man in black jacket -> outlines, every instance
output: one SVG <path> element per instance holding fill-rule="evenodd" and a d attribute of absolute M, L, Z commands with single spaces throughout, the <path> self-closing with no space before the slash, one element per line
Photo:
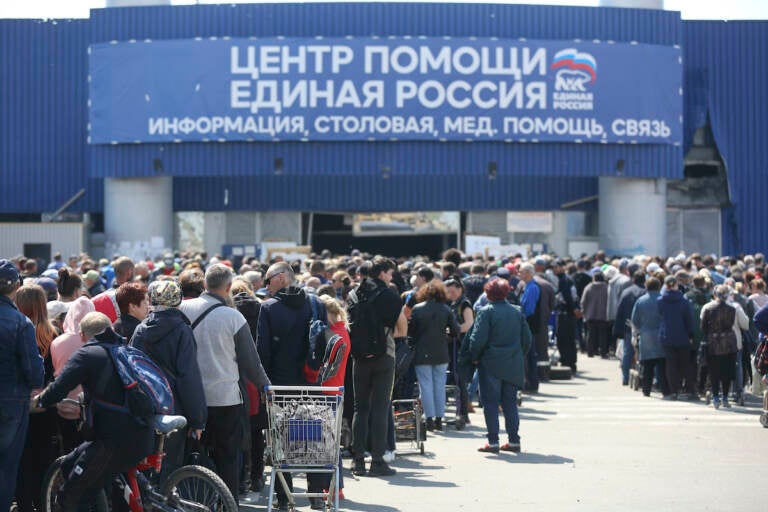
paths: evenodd
<path fill-rule="evenodd" d="M 121 404 L 125 403 L 125 390 L 105 346 L 122 344 L 126 341 L 112 331 L 109 318 L 101 313 L 93 312 L 86 315 L 80 323 L 82 341 L 91 340 L 73 354 L 58 377 L 42 392 L 31 400 L 35 408 L 49 408 L 64 398 L 70 391 L 80 384 L 84 390 L 86 405 L 92 418 L 92 439 L 83 443 L 67 456 L 61 468 L 66 480 L 59 493 L 61 509 L 65 512 L 76 511 L 81 500 L 91 504 L 97 492 L 105 486 L 115 474 L 126 471 L 152 452 L 154 438 L 152 428 L 142 424 L 129 414 L 100 406 L 99 402 Z"/>
<path fill-rule="evenodd" d="M 131 340 L 131 345 L 147 354 L 164 371 L 173 391 L 176 408 L 175 413 L 187 417 L 189 434 L 195 433 L 198 440 L 207 422 L 207 409 L 203 386 L 197 359 L 197 346 L 188 319 L 178 308 L 182 298 L 181 288 L 174 280 L 153 281 L 149 287 L 149 299 L 152 310 L 143 322 L 137 327 Z M 165 445 L 166 455 L 160 477 L 161 481 L 174 470 L 183 465 L 186 429 L 169 436 Z"/>
<path fill-rule="evenodd" d="M 372 261 L 371 274 L 372 278 L 366 278 L 354 292 L 371 298 L 372 304 L 387 335 L 387 344 L 385 353 L 378 355 L 355 354 L 356 340 L 353 335 L 351 339 L 353 356 L 353 376 L 355 396 L 355 409 L 352 428 L 353 432 L 353 460 L 352 472 L 356 475 L 366 475 L 364 456 L 368 444 L 370 423 L 370 439 L 372 462 L 368 476 L 389 476 L 395 474 L 395 470 L 389 467 L 383 459 L 386 445 L 387 425 L 389 415 L 395 366 L 395 343 L 392 334 L 397 323 L 406 324 L 399 297 L 389 286 L 396 266 L 392 261 L 382 256 L 375 256 Z"/>
<path fill-rule="evenodd" d="M 565 273 L 565 262 L 559 259 L 554 262 L 553 271 L 558 280 L 556 319 L 556 337 L 561 365 L 570 367 L 573 373 L 577 371 L 576 328 L 576 321 L 580 314 L 579 304 L 576 300 L 576 290 L 573 280 Z"/>
<path fill-rule="evenodd" d="M 304 386 L 315 383 L 308 382 L 304 374 L 305 362 L 312 357 L 308 341 L 309 324 L 313 316 L 310 300 L 314 301 L 318 319 L 327 324 L 327 315 L 324 304 L 314 296 L 308 297 L 302 289 L 295 285 L 295 275 L 291 266 L 284 261 L 271 265 L 266 273 L 264 281 L 271 298 L 263 303 L 260 309 L 256 344 L 264 368 L 272 384 L 284 386 Z M 323 490 L 324 475 L 308 473 L 308 492 L 319 492 Z M 287 502 L 284 488 L 279 483 L 276 487 L 278 496 L 278 506 L 282 509 L 287 509 Z M 309 498 L 313 509 L 322 508 L 323 503 L 321 498 Z M 314 357 L 322 360 L 325 347 L 315 347 Z M 284 473 L 287 484 L 292 489 L 291 473 Z"/>

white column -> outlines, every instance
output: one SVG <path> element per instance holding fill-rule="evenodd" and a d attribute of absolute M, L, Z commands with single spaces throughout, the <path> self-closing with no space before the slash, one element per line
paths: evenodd
<path fill-rule="evenodd" d="M 111 257 L 114 252 L 127 253 L 126 247 L 131 247 L 129 256 L 140 256 L 134 249 L 144 243 L 148 249 L 152 248 L 152 239 L 159 237 L 163 239 L 162 249 L 156 245 L 153 250 L 149 250 L 149 256 L 153 256 L 165 249 L 171 249 L 174 242 L 173 190 L 171 177 L 155 177 L 151 178 L 105 178 L 104 183 L 104 218 L 107 256 Z"/>
<path fill-rule="evenodd" d="M 611 254 L 629 255 L 633 254 L 666 255 L 666 181 L 662 179 L 644 179 L 599 177 L 599 218 L 600 248 Z"/>

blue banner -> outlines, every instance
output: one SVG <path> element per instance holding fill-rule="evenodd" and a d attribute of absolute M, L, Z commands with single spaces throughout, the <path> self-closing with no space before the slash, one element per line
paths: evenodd
<path fill-rule="evenodd" d="M 393 140 L 624 143 L 680 144 L 682 136 L 682 65 L 679 47 L 604 42 L 517 40 L 488 38 L 323 38 L 215 39 L 140 41 L 92 45 L 90 50 L 90 144 L 185 141 L 262 141 L 295 140 L 322 141 Z"/>

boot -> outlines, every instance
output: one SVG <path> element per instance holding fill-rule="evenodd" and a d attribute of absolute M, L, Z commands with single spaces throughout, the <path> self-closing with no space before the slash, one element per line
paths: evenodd
<path fill-rule="evenodd" d="M 434 431 L 435 427 L 433 418 L 427 418 L 426 421 L 426 429 L 429 431 Z"/>
<path fill-rule="evenodd" d="M 436 431 L 443 431 L 442 420 L 442 418 L 438 417 L 435 419 L 434 427 Z"/>

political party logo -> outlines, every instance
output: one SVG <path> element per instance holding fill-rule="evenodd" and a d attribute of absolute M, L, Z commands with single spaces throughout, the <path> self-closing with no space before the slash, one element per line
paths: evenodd
<path fill-rule="evenodd" d="M 595 59 L 592 55 L 572 48 L 568 48 L 555 53 L 550 69 L 556 70 L 553 98 L 553 108 L 561 110 L 594 110 L 594 95 L 586 89 L 597 81 L 597 64 Z"/>

